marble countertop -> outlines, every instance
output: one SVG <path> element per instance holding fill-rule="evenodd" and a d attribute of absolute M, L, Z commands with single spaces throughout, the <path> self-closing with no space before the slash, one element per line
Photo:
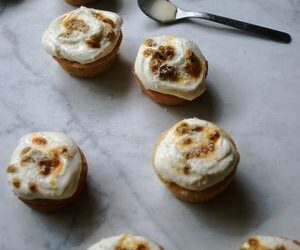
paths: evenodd
<path fill-rule="evenodd" d="M 249 35 L 243 32 L 202 21 L 185 22 L 171 26 L 161 26 L 144 16 L 139 10 L 135 0 L 120 0 L 100 1 L 96 8 L 112 10 L 121 14 L 124 20 L 124 39 L 118 60 L 110 71 L 102 77 L 89 80 L 76 79 L 63 72 L 56 62 L 42 50 L 40 40 L 42 34 L 52 19 L 74 8 L 61 0 L 1 0 L 0 31 L 0 122 L 0 146 L 2 170 L 0 174 L 0 250 L 37 249 L 84 249 L 102 238 L 125 232 L 137 233 L 156 240 L 170 250 L 227 249 L 236 249 L 247 236 L 254 234 L 281 235 L 300 239 L 300 204 L 299 200 L 300 180 L 300 146 L 299 142 L 300 128 L 300 83 L 300 0 L 195 0 L 174 2 L 188 9 L 201 9 L 271 27 L 288 32 L 293 36 L 292 44 L 282 44 Z M 184 203 L 174 198 L 158 181 L 151 167 L 151 149 L 160 132 L 180 119 L 195 116 L 210 120 L 230 131 L 239 148 L 241 159 L 236 179 L 224 194 L 209 203 L 197 205 Z M 56 214 L 40 214 L 28 208 L 13 195 L 7 184 L 5 169 L 18 138 L 27 133 L 39 130 L 62 131 L 71 135 L 85 152 L 89 164 L 88 189 L 77 204 Z M 139 44 L 146 38 L 162 34 L 173 34 L 191 39 L 198 43 L 209 62 L 210 69 L 207 81 L 208 90 L 199 100 L 180 107 L 169 108 L 157 105 L 144 95 L 136 84 L 131 72 Z"/>

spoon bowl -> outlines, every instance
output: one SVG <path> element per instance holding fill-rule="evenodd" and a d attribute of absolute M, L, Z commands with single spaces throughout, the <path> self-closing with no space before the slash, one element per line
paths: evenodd
<path fill-rule="evenodd" d="M 138 4 L 140 8 L 147 16 L 156 21 L 163 23 L 169 23 L 177 21 L 176 16 L 178 9 L 174 4 L 167 0 L 138 0 Z"/>

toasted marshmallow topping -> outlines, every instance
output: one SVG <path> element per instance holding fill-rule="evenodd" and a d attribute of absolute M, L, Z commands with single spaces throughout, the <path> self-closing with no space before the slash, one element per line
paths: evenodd
<path fill-rule="evenodd" d="M 104 239 L 87 249 L 90 250 L 162 250 L 164 249 L 154 242 L 151 241 L 140 236 L 131 235 L 127 234 L 124 234 L 117 236 Z"/>
<path fill-rule="evenodd" d="M 279 237 L 263 236 L 254 236 L 247 240 L 240 249 L 241 250 L 300 250 L 300 243 L 299 241 L 287 239 Z"/>
<path fill-rule="evenodd" d="M 206 89 L 203 83 L 208 71 L 207 62 L 196 44 L 183 38 L 179 38 L 171 36 L 160 36 L 145 41 L 140 48 L 135 63 L 135 73 L 145 88 L 162 93 L 176 96 L 188 100 L 192 100 L 201 95 Z"/>
<path fill-rule="evenodd" d="M 154 156 L 154 167 L 158 174 L 167 181 L 176 183 L 177 185 L 190 190 L 203 190 L 223 180 L 233 171 L 239 156 L 235 146 L 230 136 L 224 131 L 212 123 L 195 118 L 183 120 L 176 124 L 166 133 L 157 146 Z"/>
<path fill-rule="evenodd" d="M 120 36 L 121 32 L 122 19 L 115 13 L 107 11 L 103 11 L 84 7 L 80 7 L 80 8 L 70 12 L 58 18 L 52 22 L 47 30 L 43 35 L 42 42 L 44 49 L 50 54 L 57 57 L 64 58 L 71 61 L 75 61 L 84 64 L 93 62 L 109 54 L 115 47 Z"/>
<path fill-rule="evenodd" d="M 80 152 L 74 141 L 66 135 L 61 133 L 47 132 L 39 132 L 26 135 L 20 139 L 11 159 L 10 164 L 7 169 L 9 183 L 14 193 L 19 197 L 26 199 L 35 199 L 39 198 L 44 199 L 64 199 L 72 196 L 76 191 L 82 169 L 82 161 Z"/>

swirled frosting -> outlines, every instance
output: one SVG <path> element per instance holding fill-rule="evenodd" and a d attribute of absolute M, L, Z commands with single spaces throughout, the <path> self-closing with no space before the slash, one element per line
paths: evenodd
<path fill-rule="evenodd" d="M 44 199 L 64 199 L 72 196 L 76 191 L 82 169 L 82 161 L 80 152 L 74 141 L 66 135 L 61 133 L 47 132 L 38 132 L 26 135 L 21 138 L 13 154 L 9 165 L 7 171 L 9 183 L 14 193 L 19 197 L 30 200 L 39 198 Z"/>
<path fill-rule="evenodd" d="M 185 39 L 172 36 L 160 36 L 147 40 L 140 46 L 135 63 L 135 73 L 145 88 L 162 93 L 176 96 L 188 100 L 192 100 L 199 96 L 204 92 L 206 88 L 203 83 L 208 71 L 207 63 L 198 46 L 194 43 Z"/>
<path fill-rule="evenodd" d="M 51 55 L 84 64 L 93 62 L 107 55 L 115 48 L 121 33 L 122 18 L 114 12 L 104 11 L 83 7 L 81 7 L 60 17 L 53 21 L 42 37 L 42 44 L 45 50 Z"/>
<path fill-rule="evenodd" d="M 300 250 L 300 242 L 295 240 L 292 240 L 280 237 L 262 236 L 253 236 L 244 243 L 240 250 Z"/>
<path fill-rule="evenodd" d="M 233 171 L 239 156 L 233 141 L 227 133 L 212 123 L 195 118 L 183 120 L 173 126 L 161 139 L 158 143 L 154 153 L 153 161 L 155 170 L 161 177 L 167 181 L 176 183 L 177 185 L 190 190 L 203 190 L 223 180 Z"/>
<path fill-rule="evenodd" d="M 121 235 L 112 237 L 104 239 L 103 239 L 99 242 L 87 249 L 90 250 L 162 250 L 164 249 L 154 242 L 144 238 L 144 237 L 127 234 L 123 234 Z"/>

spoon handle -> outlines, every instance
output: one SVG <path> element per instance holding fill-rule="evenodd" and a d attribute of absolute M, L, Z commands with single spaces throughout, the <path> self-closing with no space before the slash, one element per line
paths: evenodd
<path fill-rule="evenodd" d="M 262 36 L 267 37 L 273 40 L 279 41 L 285 43 L 290 43 L 291 41 L 291 36 L 287 33 L 268 28 L 237 20 L 217 15 L 209 13 L 201 12 L 187 12 L 190 14 L 189 17 L 196 17 L 222 24 L 237 28 L 238 29 L 247 31 L 258 34 Z"/>

